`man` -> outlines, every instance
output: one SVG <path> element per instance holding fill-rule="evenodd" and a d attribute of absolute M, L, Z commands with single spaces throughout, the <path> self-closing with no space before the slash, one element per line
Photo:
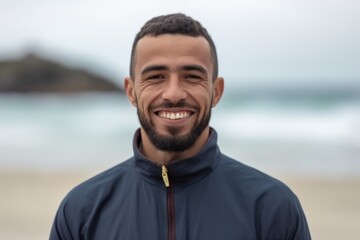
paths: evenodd
<path fill-rule="evenodd" d="M 218 65 L 215 45 L 206 30 L 200 23 L 182 14 L 172 14 L 153 18 L 147 22 L 136 36 L 132 50 L 130 68 L 130 77 L 126 78 L 124 85 L 129 100 L 136 107 L 141 127 L 135 134 L 133 142 L 134 156 L 128 160 L 96 176 L 73 189 L 62 202 L 55 219 L 51 233 L 50 239 L 96 239 L 100 240 L 137 239 L 163 240 L 167 239 L 198 240 L 206 240 L 295 239 L 302 240 L 311 239 L 304 214 L 297 198 L 284 184 L 260 172 L 222 154 L 217 145 L 217 132 L 209 126 L 211 108 L 216 106 L 222 95 L 224 87 L 224 79 L 218 76 Z"/>

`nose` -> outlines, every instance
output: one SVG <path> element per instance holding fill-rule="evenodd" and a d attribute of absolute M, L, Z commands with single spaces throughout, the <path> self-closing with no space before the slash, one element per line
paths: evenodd
<path fill-rule="evenodd" d="M 176 103 L 187 98 L 187 93 L 184 88 L 183 83 L 182 85 L 181 79 L 178 78 L 180 77 L 172 76 L 168 81 L 162 94 L 163 99 L 171 102 Z"/>

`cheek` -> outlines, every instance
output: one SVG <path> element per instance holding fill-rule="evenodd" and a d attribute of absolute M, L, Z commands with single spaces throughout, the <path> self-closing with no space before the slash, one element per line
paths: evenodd
<path fill-rule="evenodd" d="M 211 94 L 201 94 L 196 95 L 196 101 L 199 106 L 200 113 L 200 117 L 203 117 L 208 114 L 212 107 L 212 103 L 213 95 Z"/>
<path fill-rule="evenodd" d="M 154 91 L 142 90 L 138 92 L 137 99 L 138 106 L 136 107 L 140 108 L 141 111 L 147 115 L 149 111 L 150 107 L 156 99 L 156 94 Z"/>

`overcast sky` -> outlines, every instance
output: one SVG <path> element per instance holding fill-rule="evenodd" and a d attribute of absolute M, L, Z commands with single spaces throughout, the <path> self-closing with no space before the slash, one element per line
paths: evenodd
<path fill-rule="evenodd" d="M 135 35 L 146 20 L 158 15 L 177 12 L 183 12 L 200 21 L 209 31 L 217 45 L 220 65 L 220 74 L 232 84 L 274 83 L 272 82 L 289 83 L 309 82 L 316 83 L 348 82 L 349 81 L 360 83 L 360 1 L 356 0 L 277 0 L 205 0 L 184 0 L 178 1 L 162 0 L 27 0 L 0 0 L 0 59 L 20 55 L 31 48 L 53 57 L 59 57 L 62 61 L 79 64 L 105 73 L 122 83 L 123 75 L 127 75 L 131 45 Z"/>

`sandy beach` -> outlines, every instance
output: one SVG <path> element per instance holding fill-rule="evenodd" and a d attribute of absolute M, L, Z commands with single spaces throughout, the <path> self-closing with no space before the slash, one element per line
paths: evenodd
<path fill-rule="evenodd" d="M 48 239 L 49 233 L 55 213 L 60 202 L 67 192 L 74 186 L 100 171 L 100 169 L 90 171 L 74 171 L 58 172 L 6 170 L 0 170 L 0 188 L 1 194 L 0 203 L 0 239 L 13 240 L 18 240 L 22 239 L 33 240 Z M 279 174 L 276 177 L 283 181 L 292 188 L 301 201 L 309 223 L 313 239 L 327 240 L 344 239 L 358 239 L 358 230 L 360 226 L 360 177 L 356 178 L 322 178 L 294 176 L 291 177 Z"/>

